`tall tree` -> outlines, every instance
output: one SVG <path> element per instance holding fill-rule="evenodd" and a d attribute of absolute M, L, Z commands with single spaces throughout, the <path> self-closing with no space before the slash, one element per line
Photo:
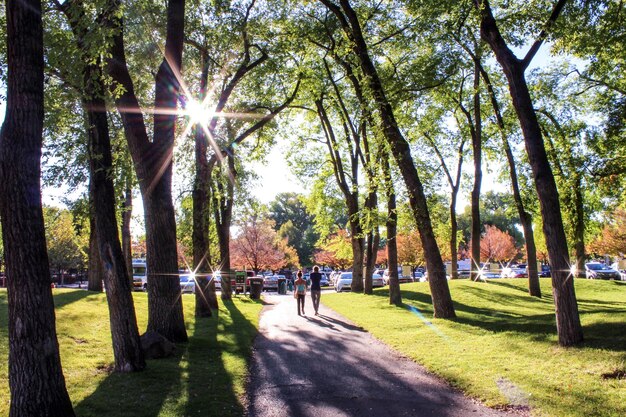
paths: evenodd
<path fill-rule="evenodd" d="M 524 73 L 547 37 L 565 4 L 566 0 L 556 2 L 540 33 L 523 59 L 517 58 L 503 37 L 488 0 L 475 0 L 474 3 L 480 18 L 480 31 L 482 39 L 489 44 L 495 55 L 507 78 L 513 104 L 521 126 L 541 208 L 543 227 L 551 263 L 553 295 L 556 309 L 557 330 L 560 344 L 567 347 L 583 341 L 583 334 L 577 304 L 573 281 L 569 276 L 569 254 L 561 214 L 558 192 L 546 151 L 541 130 L 529 91 Z"/>
<path fill-rule="evenodd" d="M 411 155 L 409 146 L 401 131 L 395 118 L 392 106 L 388 99 L 383 85 L 373 61 L 370 56 L 367 43 L 357 14 L 348 0 L 340 0 L 339 5 L 329 0 L 320 0 L 337 19 L 341 28 L 350 42 L 350 47 L 358 62 L 373 97 L 374 105 L 380 119 L 383 135 L 389 144 L 393 155 L 399 167 L 407 188 L 411 205 L 425 251 L 429 273 L 429 281 L 435 317 L 447 318 L 456 317 L 446 277 L 446 273 L 441 256 L 433 231 L 423 187 Z"/>
<path fill-rule="evenodd" d="M 56 331 L 53 299 L 50 287 L 50 279 L 40 192 L 41 157 L 44 105 L 43 100 L 44 80 L 43 37 L 41 2 L 36 0 L 6 2 L 8 71 L 7 78 L 7 104 L 5 120 L 0 131 L 0 196 L 0 212 L 7 273 L 9 333 L 9 382 L 11 393 L 10 416 L 75 416 L 68 394 L 62 370 Z"/>
<path fill-rule="evenodd" d="M 81 98 L 88 120 L 88 141 L 90 169 L 90 197 L 99 252 L 97 256 L 102 266 L 108 304 L 116 372 L 140 371 L 146 367 L 140 342 L 131 290 L 131 279 L 122 250 L 117 227 L 115 190 L 112 178 L 113 162 L 110 137 L 106 109 L 106 90 L 99 51 L 94 54 L 94 46 L 87 40 L 101 27 L 89 28 L 84 22 L 89 16 L 83 5 L 70 0 L 61 5 L 57 2 L 57 8 L 67 16 L 83 61 L 86 63 L 82 69 L 83 81 Z"/>
<path fill-rule="evenodd" d="M 178 266 L 174 209 L 171 193 L 172 171 L 172 160 L 178 99 L 180 92 L 180 79 L 184 31 L 185 0 L 168 0 L 166 11 L 167 21 L 164 57 L 155 76 L 153 141 L 149 140 L 147 129 L 127 64 L 124 37 L 124 22 L 120 0 L 108 0 L 107 4 L 108 20 L 107 24 L 114 31 L 107 70 L 114 83 L 112 87 L 139 182 L 144 207 L 146 230 L 148 280 L 148 330 L 156 331 L 175 343 L 187 341 L 178 276 Z"/>

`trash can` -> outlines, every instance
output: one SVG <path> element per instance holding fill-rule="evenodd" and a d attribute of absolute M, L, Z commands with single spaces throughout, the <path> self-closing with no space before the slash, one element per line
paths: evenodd
<path fill-rule="evenodd" d="M 261 278 L 250 278 L 250 298 L 253 299 L 259 299 L 263 290 L 263 279 Z"/>
<path fill-rule="evenodd" d="M 278 294 L 281 295 L 285 295 L 286 293 L 286 279 L 284 278 L 280 278 L 277 280 L 278 290 Z"/>

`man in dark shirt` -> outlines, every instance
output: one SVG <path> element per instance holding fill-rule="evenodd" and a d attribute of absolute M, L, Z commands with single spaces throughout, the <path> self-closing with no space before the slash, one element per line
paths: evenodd
<path fill-rule="evenodd" d="M 321 294 L 321 289 L 320 282 L 322 278 L 322 274 L 319 271 L 319 267 L 314 265 L 313 271 L 310 275 L 311 285 L 310 290 L 313 306 L 315 311 L 315 315 L 318 315 L 318 312 Z"/>

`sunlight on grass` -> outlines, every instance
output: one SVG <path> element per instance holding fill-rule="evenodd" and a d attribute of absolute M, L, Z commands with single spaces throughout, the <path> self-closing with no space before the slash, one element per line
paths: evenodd
<path fill-rule="evenodd" d="M 78 415 L 82 417 L 97 416 L 153 416 L 171 417 L 185 415 L 220 416 L 240 416 L 244 412 L 242 401 L 253 339 L 257 332 L 259 315 L 263 304 L 241 297 L 220 306 L 219 318 L 194 319 L 194 295 L 183 295 L 183 303 L 189 342 L 178 346 L 173 358 L 149 361 L 146 371 L 134 374 L 111 374 L 110 369 L 113 362 L 106 295 L 79 291 L 57 289 L 53 291 L 55 299 L 58 336 L 64 373 L 69 393 Z M 8 381 L 8 363 L 7 295 L 4 289 L 0 291 L 0 380 Z M 147 323 L 147 293 L 134 293 L 135 305 L 140 333 L 145 330 Z M 0 415 L 8 415 L 9 399 L 8 383 L 0 386 Z"/>
<path fill-rule="evenodd" d="M 402 284 L 404 307 L 389 306 L 387 288 L 377 289 L 374 296 L 355 294 L 325 294 L 322 302 L 345 316 L 406 356 L 415 360 L 472 396 L 480 399 L 490 406 L 513 405 L 530 405 L 535 416 L 626 416 L 626 379 L 604 379 L 602 375 L 626 368 L 626 284 L 615 282 L 576 280 L 576 289 L 586 342 L 580 347 L 566 349 L 558 346 L 549 278 L 541 281 L 544 299 L 533 299 L 527 295 L 525 280 L 508 279 L 477 283 L 465 280 L 451 281 L 450 286 L 458 318 L 453 320 L 433 319 L 431 302 L 427 283 Z"/>

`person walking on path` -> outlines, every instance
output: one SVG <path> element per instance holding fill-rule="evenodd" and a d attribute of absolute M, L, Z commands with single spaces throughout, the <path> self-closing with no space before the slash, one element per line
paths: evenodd
<path fill-rule="evenodd" d="M 321 288 L 320 283 L 323 275 L 319 271 L 319 267 L 314 265 L 313 271 L 310 275 L 311 284 L 310 291 L 313 306 L 316 316 L 318 315 L 318 311 L 320 302 L 321 294 Z"/>
<path fill-rule="evenodd" d="M 305 303 L 305 300 L 307 285 L 306 281 L 303 278 L 303 274 L 300 269 L 297 273 L 297 278 L 295 282 L 294 281 L 295 286 L 295 290 L 294 295 L 297 299 L 298 315 L 305 315 L 304 307 Z"/>

